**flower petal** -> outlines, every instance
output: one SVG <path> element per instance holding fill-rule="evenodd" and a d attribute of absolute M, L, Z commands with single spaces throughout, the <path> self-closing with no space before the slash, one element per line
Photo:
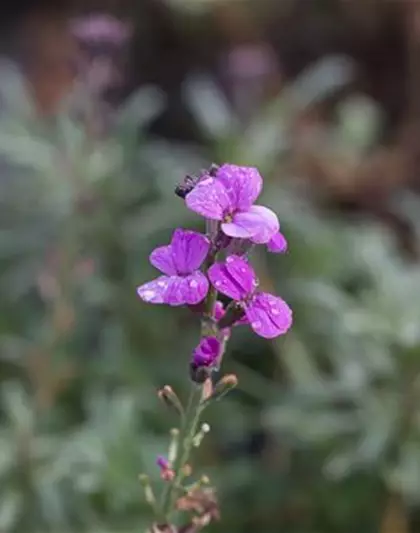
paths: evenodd
<path fill-rule="evenodd" d="M 287 251 L 288 245 L 287 241 L 283 234 L 279 232 L 273 236 L 267 244 L 267 248 L 270 252 L 275 253 L 283 253 Z"/>
<path fill-rule="evenodd" d="M 218 263 L 211 266 L 208 271 L 208 275 L 211 283 L 218 291 L 227 296 L 235 300 L 240 300 L 247 295 L 239 284 L 232 278 L 224 264 Z"/>
<path fill-rule="evenodd" d="M 225 213 L 231 209 L 231 204 L 229 196 L 222 182 L 212 177 L 208 177 L 202 181 L 200 181 L 190 193 L 186 197 L 186 204 L 189 209 L 207 218 L 217 220 L 222 220 Z"/>
<path fill-rule="evenodd" d="M 186 277 L 176 276 L 171 277 L 164 298 L 164 302 L 172 306 L 189 305 L 193 305 L 197 304 L 203 300 L 207 294 L 209 286 L 208 280 L 204 274 L 198 271 Z"/>
<path fill-rule="evenodd" d="M 286 302 L 280 298 L 267 293 L 258 293 L 246 309 L 246 315 L 253 330 L 259 335 L 265 338 L 273 338 L 286 333 L 292 324 L 292 312 Z"/>
<path fill-rule="evenodd" d="M 141 299 L 149 303 L 157 304 L 161 304 L 165 303 L 165 297 L 167 289 L 171 281 L 171 277 L 165 276 L 161 276 L 156 279 L 142 285 L 137 288 L 137 292 Z"/>
<path fill-rule="evenodd" d="M 201 339 L 199 345 L 195 349 L 193 353 L 192 363 L 195 368 L 202 367 L 209 367 L 213 365 L 217 360 L 221 352 L 221 342 L 215 337 L 205 337 Z"/>
<path fill-rule="evenodd" d="M 232 207 L 239 210 L 246 210 L 252 205 L 259 195 L 262 189 L 262 178 L 257 169 L 252 167 L 245 167 L 228 164 L 224 164 L 218 170 L 217 177 L 223 184 L 229 196 Z"/>
<path fill-rule="evenodd" d="M 171 243 L 172 257 L 174 265 L 178 274 L 188 274 L 194 272 L 201 266 L 207 255 L 210 247 L 210 243 L 207 237 L 199 233 L 190 230 L 176 229 L 173 235 Z"/>
<path fill-rule="evenodd" d="M 248 238 L 253 242 L 258 244 L 268 242 L 279 230 L 279 224 L 278 219 L 275 213 L 269 209 L 263 206 L 251 206 L 247 211 L 239 212 L 235 214 L 231 223 L 222 223 L 221 227 L 224 233 L 229 236 L 239 238 Z"/>
<path fill-rule="evenodd" d="M 255 272 L 248 262 L 244 258 L 234 255 L 232 255 L 226 258 L 226 267 L 229 273 L 236 282 L 241 286 L 243 290 L 246 294 L 250 294 L 254 291 L 258 284 L 258 281 Z"/>
<path fill-rule="evenodd" d="M 222 302 L 220 301 L 216 301 L 214 308 L 213 316 L 216 321 L 218 321 L 224 316 L 225 312 L 225 310 Z"/>
<path fill-rule="evenodd" d="M 156 248 L 150 255 L 149 259 L 151 264 L 156 268 L 168 276 L 177 274 L 176 268 L 172 256 L 172 248 L 170 245 Z"/>
<path fill-rule="evenodd" d="M 213 285 L 218 291 L 235 300 L 241 300 L 248 296 L 255 286 L 256 282 L 255 274 L 250 266 L 244 260 L 237 256 L 231 256 L 226 259 L 226 264 L 218 263 L 210 267 L 208 274 L 210 280 Z"/>

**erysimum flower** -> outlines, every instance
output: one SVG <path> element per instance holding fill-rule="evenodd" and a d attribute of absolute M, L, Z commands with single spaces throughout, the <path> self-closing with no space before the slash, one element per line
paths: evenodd
<path fill-rule="evenodd" d="M 220 354 L 221 350 L 221 342 L 215 337 L 205 337 L 201 339 L 199 345 L 195 349 L 193 353 L 192 364 L 194 368 L 204 367 L 209 368 L 215 364 Z"/>
<path fill-rule="evenodd" d="M 193 305 L 197 304 L 203 300 L 207 294 L 209 285 L 208 279 L 199 269 L 209 252 L 210 242 L 204 235 L 190 230 L 176 229 L 173 234 L 172 240 L 170 245 L 156 248 L 150 255 L 150 263 L 161 271 L 164 275 L 139 287 L 137 291 L 139 296 L 146 302 L 157 304 L 168 304 L 172 306 L 177 306 L 186 304 Z"/>
<path fill-rule="evenodd" d="M 272 338 L 286 333 L 292 323 L 292 311 L 283 299 L 278 297 L 258 290 L 258 280 L 252 267 L 243 259 L 237 256 L 229 256 L 224 264 L 218 263 L 210 267 L 208 274 L 211 282 L 217 290 L 236 301 L 240 301 L 244 308 L 246 316 L 253 330 L 259 335 L 266 338 Z"/>
<path fill-rule="evenodd" d="M 279 224 L 276 214 L 268 208 L 258 205 L 253 205 L 262 190 L 262 178 L 256 168 L 225 164 L 218 169 L 215 176 L 208 176 L 200 179 L 193 189 L 186 197 L 186 205 L 192 210 L 209 219 L 221 221 L 221 228 L 224 234 L 230 237 L 248 239 L 255 243 L 267 243 L 279 230 Z"/>

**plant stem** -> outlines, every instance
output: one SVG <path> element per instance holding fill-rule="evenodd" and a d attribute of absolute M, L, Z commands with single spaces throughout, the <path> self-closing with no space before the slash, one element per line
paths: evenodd
<path fill-rule="evenodd" d="M 183 469 L 187 462 L 190 454 L 193 439 L 195 435 L 201 412 L 202 387 L 193 384 L 180 431 L 179 442 L 179 447 L 174 465 L 175 476 L 173 480 L 166 485 L 162 497 L 161 514 L 163 519 L 167 524 L 169 521 L 169 517 L 173 510 L 174 499 L 177 488 L 181 484 L 183 475 Z"/>

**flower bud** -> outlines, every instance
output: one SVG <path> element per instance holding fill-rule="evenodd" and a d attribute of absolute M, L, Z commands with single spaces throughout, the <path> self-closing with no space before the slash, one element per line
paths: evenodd
<path fill-rule="evenodd" d="M 139 480 L 143 488 L 146 502 L 154 508 L 156 505 L 156 500 L 150 481 L 149 477 L 145 474 L 141 474 L 140 476 L 139 474 Z"/>
<path fill-rule="evenodd" d="M 194 447 L 199 447 L 205 435 L 210 432 L 210 427 L 207 423 L 203 423 L 201 427 L 199 432 L 194 436 L 192 443 Z"/>
<path fill-rule="evenodd" d="M 169 462 L 173 463 L 174 462 L 176 458 L 178 453 L 179 437 L 179 431 L 177 428 L 173 428 L 170 432 L 171 439 L 170 442 L 168 454 L 168 458 Z"/>
<path fill-rule="evenodd" d="M 158 396 L 168 407 L 177 411 L 182 416 L 184 412 L 181 402 L 176 394 L 170 386 L 167 385 L 158 391 Z"/>
<path fill-rule="evenodd" d="M 215 386 L 212 394 L 208 401 L 212 401 L 219 400 L 237 386 L 238 382 L 237 376 L 233 374 L 229 374 L 222 377 L 222 378 Z"/>

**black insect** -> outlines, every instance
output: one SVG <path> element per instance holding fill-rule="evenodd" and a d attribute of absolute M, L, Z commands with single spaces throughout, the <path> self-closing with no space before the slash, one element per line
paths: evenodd
<path fill-rule="evenodd" d="M 209 169 L 201 171 L 199 175 L 195 176 L 187 175 L 182 183 L 176 186 L 175 191 L 176 195 L 183 199 L 192 191 L 200 180 L 205 176 L 209 176 L 215 177 L 219 168 L 219 165 L 212 164 Z"/>

